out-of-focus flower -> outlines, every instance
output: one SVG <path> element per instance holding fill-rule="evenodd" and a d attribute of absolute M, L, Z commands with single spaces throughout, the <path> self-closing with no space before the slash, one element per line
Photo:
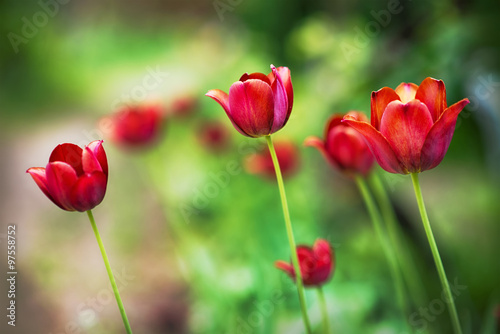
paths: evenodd
<path fill-rule="evenodd" d="M 418 86 L 412 83 L 401 83 L 395 90 L 385 87 L 371 94 L 371 124 L 350 115 L 345 116 L 343 121 L 361 133 L 365 138 L 377 161 L 383 169 L 389 172 L 403 174 L 416 173 L 434 168 L 441 162 L 447 151 L 453 135 L 458 115 L 465 106 L 469 103 L 469 99 L 463 99 L 447 108 L 445 84 L 441 81 L 428 77 Z"/>
<path fill-rule="evenodd" d="M 163 129 L 164 121 L 164 116 L 159 106 L 139 106 L 124 107 L 101 122 L 101 124 L 105 124 L 103 130 L 109 137 L 111 141 L 124 148 L 135 148 L 148 146 L 156 142 Z"/>
<path fill-rule="evenodd" d="M 218 102 L 223 108 L 235 128 L 242 134 L 249 137 L 259 137 L 269 135 L 279 130 L 287 123 L 292 109 L 293 101 L 293 89 L 291 80 L 290 71 L 287 67 L 282 67 L 276 68 L 271 64 L 272 73 L 266 75 L 262 73 L 243 74 L 238 82 L 232 84 L 229 90 L 229 94 L 217 89 L 208 91 L 206 95 Z"/>
<path fill-rule="evenodd" d="M 325 284 L 333 274 L 335 267 L 335 260 L 334 253 L 328 242 L 322 239 L 317 239 L 312 248 L 308 246 L 301 245 L 297 246 L 297 253 L 304 286 L 317 286 Z M 292 264 L 284 261 L 276 261 L 275 266 L 288 274 L 293 279 L 295 279 L 295 272 Z"/>
<path fill-rule="evenodd" d="M 229 148 L 231 141 L 231 136 L 226 125 L 219 121 L 206 121 L 199 127 L 199 131 L 197 131 L 198 139 L 203 147 L 213 152 L 221 152 Z"/>
<path fill-rule="evenodd" d="M 282 141 L 284 140 L 275 142 L 274 146 L 283 177 L 289 177 L 293 175 L 298 171 L 300 164 L 300 155 L 297 147 L 292 141 Z M 275 171 L 271 155 L 266 146 L 262 151 L 248 155 L 244 160 L 244 167 L 247 172 L 251 174 L 255 174 L 275 179 Z"/>
<path fill-rule="evenodd" d="M 324 140 L 317 137 L 310 137 L 305 140 L 304 144 L 307 146 L 312 146 L 318 149 L 329 163 L 335 168 L 346 175 L 351 176 L 359 174 L 366 176 L 373 166 L 374 158 L 363 136 L 358 132 L 346 124 L 342 122 L 344 114 L 334 114 L 327 122 L 324 133 Z M 351 115 L 359 120 L 368 121 L 365 115 L 356 111 L 352 111 L 346 114 Z"/>
<path fill-rule="evenodd" d="M 182 96 L 175 99 L 172 103 L 168 109 L 170 114 L 174 116 L 181 117 L 186 117 L 192 114 L 198 106 L 198 99 L 193 96 L 185 95 L 187 96 Z"/>
<path fill-rule="evenodd" d="M 60 144 L 52 151 L 46 168 L 40 167 L 34 167 L 27 170 L 44 194 L 58 206 L 63 210 L 84 212 L 91 209 L 100 204 L 104 197 L 106 191 L 108 175 L 108 165 L 106 155 L 102 145 L 102 140 L 91 142 L 83 149 L 76 145 L 68 143 Z"/>

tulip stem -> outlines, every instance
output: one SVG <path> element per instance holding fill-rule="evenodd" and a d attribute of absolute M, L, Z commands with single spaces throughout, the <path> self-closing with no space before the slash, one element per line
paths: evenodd
<path fill-rule="evenodd" d="M 404 285 L 400 269 L 398 268 L 397 261 L 393 250 L 390 246 L 382 226 L 382 219 L 372 196 L 369 191 L 366 181 L 360 176 L 356 176 L 355 179 L 357 185 L 361 193 L 370 216 L 374 226 L 375 231 L 388 262 L 390 271 L 396 291 L 398 302 L 405 318 L 409 315 L 408 306 Z"/>
<path fill-rule="evenodd" d="M 282 176 L 281 171 L 275 150 L 270 135 L 265 136 L 275 169 L 281 200 L 285 222 L 291 253 L 292 262 L 294 269 L 299 299 L 301 307 L 304 324 L 308 334 L 312 334 L 310 322 L 308 316 L 303 283 L 299 263 L 293 232 L 286 196 L 283 179 Z"/>
<path fill-rule="evenodd" d="M 413 184 L 414 190 L 421 217 L 428 240 L 439 276 L 443 290 L 446 296 L 449 311 L 452 322 L 453 329 L 455 334 L 462 334 L 462 332 L 454 300 L 445 271 L 431 227 L 428 217 L 419 182 L 418 173 L 411 173 L 411 177 Z"/>
<path fill-rule="evenodd" d="M 112 287 L 122 318 L 127 334 L 133 334 L 122 302 L 110 265 L 102 240 L 98 231 L 92 211 L 88 210 L 87 212 L 90 222 L 98 243 L 104 262 Z"/>
<path fill-rule="evenodd" d="M 418 305 L 424 305 L 426 293 L 421 284 L 418 278 L 419 276 L 415 262 L 412 258 L 410 251 L 407 247 L 403 247 L 401 242 L 404 240 L 404 236 L 399 225 L 392 205 L 390 199 L 380 178 L 376 173 L 373 172 L 369 180 L 370 184 L 380 208 L 381 213 L 387 229 L 389 238 L 395 251 L 397 259 L 405 280 L 408 285 L 408 289 L 413 300 Z"/>
<path fill-rule="evenodd" d="M 328 334 L 331 333 L 328 315 L 327 306 L 324 294 L 323 289 L 320 285 L 317 289 L 320 302 L 321 312 L 322 312 L 323 322 L 324 334 Z"/>

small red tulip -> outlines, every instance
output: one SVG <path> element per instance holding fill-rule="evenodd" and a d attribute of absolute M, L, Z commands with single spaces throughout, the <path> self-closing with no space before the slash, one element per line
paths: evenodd
<path fill-rule="evenodd" d="M 335 260 L 334 253 L 328 242 L 322 239 L 318 239 L 314 244 L 312 248 L 308 246 L 301 245 L 297 246 L 297 254 L 299 259 L 299 263 L 304 286 L 318 286 L 326 283 L 333 274 L 335 265 Z M 293 279 L 295 279 L 295 272 L 292 264 L 284 261 L 276 261 L 275 266 L 284 271 Z"/>
<path fill-rule="evenodd" d="M 192 96 L 187 95 L 179 97 L 174 100 L 169 108 L 169 114 L 180 117 L 186 117 L 192 114 L 198 106 L 198 99 Z"/>
<path fill-rule="evenodd" d="M 269 135 L 281 129 L 287 122 L 291 113 L 293 102 L 293 89 L 291 80 L 290 71 L 287 67 L 282 67 L 276 68 L 271 64 L 272 73 L 266 75 L 262 73 L 243 74 L 240 79 L 231 86 L 229 90 L 229 94 L 217 89 L 209 91 L 206 95 L 218 102 L 223 108 L 230 119 L 234 127 L 242 134 L 249 137 L 259 137 Z"/>
<path fill-rule="evenodd" d="M 296 145 L 290 141 L 276 141 L 274 146 L 282 175 L 285 178 L 290 177 L 296 173 L 300 164 L 300 159 L 299 152 Z M 248 173 L 260 175 L 274 179 L 276 178 L 274 166 L 271 155 L 266 146 L 261 152 L 248 155 L 244 161 L 244 168 Z"/>
<path fill-rule="evenodd" d="M 305 140 L 304 144 L 307 146 L 312 146 L 318 149 L 329 163 L 338 170 L 349 176 L 359 174 L 366 176 L 373 166 L 374 158 L 362 135 L 352 128 L 342 122 L 344 115 L 340 114 L 334 114 L 328 121 L 325 130 L 323 140 L 317 137 L 310 137 Z M 352 116 L 359 120 L 368 121 L 365 115 L 356 111 L 352 111 L 346 114 Z"/>
<path fill-rule="evenodd" d="M 412 83 L 402 83 L 395 90 L 385 87 L 376 92 L 372 92 L 371 101 L 371 124 L 350 115 L 345 116 L 343 121 L 361 133 L 365 138 L 377 161 L 383 169 L 389 172 L 403 174 L 416 173 L 434 168 L 442 161 L 449 147 L 455 128 L 457 118 L 462 109 L 469 103 L 469 99 L 463 99 L 447 108 L 445 86 L 443 81 L 428 77 L 418 86 Z"/>
<path fill-rule="evenodd" d="M 67 143 L 61 144 L 56 147 L 51 154 L 46 168 L 40 167 L 34 167 L 27 170 L 44 194 L 58 206 L 63 210 L 84 212 L 91 209 L 100 204 L 104 197 L 106 191 L 108 175 L 108 167 L 106 155 L 102 145 L 102 140 L 92 142 L 83 149 L 76 145 Z"/>
<path fill-rule="evenodd" d="M 222 152 L 228 148 L 231 140 L 231 135 L 226 125 L 219 121 L 205 121 L 200 127 L 198 132 L 197 130 L 198 139 L 203 146 L 209 150 L 215 152 Z"/>
<path fill-rule="evenodd" d="M 130 148 L 142 147 L 150 145 L 156 142 L 163 127 L 164 118 L 162 114 L 161 109 L 157 106 L 135 106 L 123 108 L 109 117 L 106 130 L 109 134 L 110 139 L 119 146 Z"/>

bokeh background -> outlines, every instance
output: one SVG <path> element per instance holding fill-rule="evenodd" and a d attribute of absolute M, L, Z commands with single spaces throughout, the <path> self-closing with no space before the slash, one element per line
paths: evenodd
<path fill-rule="evenodd" d="M 456 302 L 465 333 L 496 334 L 499 319 L 500 155 L 500 37 L 498 30 L 500 3 L 492 0 L 422 1 L 314 1 L 299 0 L 131 1 L 1 1 L 0 106 L 0 217 L 1 271 L 6 272 L 6 225 L 17 225 L 17 327 L 7 326 L 5 314 L 0 324 L 1 333 L 123 333 L 123 327 L 93 233 L 85 214 L 64 212 L 53 205 L 24 172 L 28 167 L 45 165 L 53 148 L 64 141 L 81 145 L 108 136 L 98 120 L 126 104 L 158 104 L 169 114 L 161 140 L 148 150 L 125 151 L 105 140 L 110 168 L 107 196 L 94 212 L 135 333 L 302 333 L 300 310 L 292 281 L 274 267 L 274 260 L 290 258 L 276 183 L 272 179 L 245 172 L 247 154 L 258 151 L 265 142 L 242 137 L 234 130 L 219 105 L 202 95 L 214 88 L 225 90 L 245 72 L 270 72 L 269 64 L 290 67 L 295 94 L 294 108 L 288 124 L 273 138 L 292 141 L 298 147 L 300 167 L 285 180 L 297 242 L 311 244 L 319 237 L 329 240 L 337 253 L 335 273 L 325 289 L 333 333 L 451 333 L 447 311 L 439 308 L 440 286 L 417 209 L 410 178 L 375 170 L 386 186 L 426 293 L 412 306 L 413 320 L 401 318 L 383 253 L 354 182 L 333 171 L 315 150 L 301 146 L 306 136 L 322 134 L 325 121 L 331 113 L 358 110 L 370 113 L 370 92 L 384 86 L 395 87 L 401 82 L 420 82 L 429 75 L 446 83 L 448 105 L 468 96 L 471 102 L 461 113 L 449 151 L 441 165 L 421 175 L 422 190 L 449 279 L 460 286 Z M 309 313 L 315 328 L 320 329 L 320 310 L 315 290 L 307 290 Z M 214 121 L 224 133 L 222 144 L 204 131 Z M 173 112 L 181 99 L 195 105 L 181 112 Z M 8 306 L 5 281 L 0 296 L 2 308 Z"/>

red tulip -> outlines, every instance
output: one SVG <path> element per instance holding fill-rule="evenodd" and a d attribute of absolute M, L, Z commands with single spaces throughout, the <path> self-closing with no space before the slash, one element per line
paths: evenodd
<path fill-rule="evenodd" d="M 230 143 L 231 136 L 229 130 L 226 125 L 219 121 L 207 121 L 202 124 L 197 132 L 198 139 L 203 146 L 209 150 L 215 152 L 221 152 L 225 150 L 229 147 Z"/>
<path fill-rule="evenodd" d="M 249 137 L 259 137 L 269 135 L 279 130 L 285 125 L 289 118 L 292 109 L 293 101 L 293 89 L 291 80 L 290 71 L 287 67 L 282 67 L 276 68 L 271 64 L 272 73 L 266 75 L 261 73 L 243 74 L 240 79 L 231 86 L 229 90 L 229 94 L 217 89 L 209 91 L 206 95 L 218 102 L 223 108 L 230 119 L 234 127 L 242 134 Z"/>
<path fill-rule="evenodd" d="M 160 108 L 156 106 L 135 106 L 123 108 L 109 117 L 106 130 L 109 134 L 110 139 L 119 146 L 130 148 L 141 147 L 147 146 L 154 143 L 157 139 L 163 127 L 163 123 L 164 119 Z"/>
<path fill-rule="evenodd" d="M 59 145 L 53 150 L 46 168 L 40 167 L 34 167 L 27 170 L 44 194 L 58 206 L 63 210 L 84 212 L 91 209 L 100 204 L 104 197 L 106 190 L 108 175 L 108 167 L 106 155 L 102 145 L 102 140 L 92 142 L 83 149 L 76 145 L 67 143 Z"/>
<path fill-rule="evenodd" d="M 289 141 L 277 141 L 274 145 L 277 157 L 283 177 L 290 177 L 298 170 L 300 162 L 298 149 L 294 143 Z M 276 178 L 274 166 L 271 155 L 266 146 L 261 152 L 249 155 L 245 158 L 244 165 L 245 169 L 248 173 L 260 175 L 274 179 Z"/>
<path fill-rule="evenodd" d="M 312 248 L 308 246 L 301 245 L 297 246 L 297 254 L 299 259 L 299 263 L 304 286 L 318 286 L 324 284 L 330 278 L 334 271 L 335 263 L 334 253 L 327 241 L 319 238 L 314 244 Z M 275 266 L 284 271 L 293 279 L 295 279 L 295 272 L 292 264 L 284 261 L 276 261 Z"/>
<path fill-rule="evenodd" d="M 376 92 L 372 92 L 371 101 L 371 124 L 350 115 L 345 116 L 343 121 L 350 125 L 364 136 L 377 161 L 383 169 L 389 172 L 402 174 L 415 173 L 434 168 L 441 162 L 447 151 L 453 135 L 458 115 L 469 102 L 466 98 L 448 107 L 446 101 L 446 91 L 443 81 L 428 77 L 418 86 L 412 83 L 402 83 L 395 90 L 385 87 Z"/>
<path fill-rule="evenodd" d="M 169 109 L 170 114 L 175 116 L 182 117 L 186 117 L 192 114 L 198 106 L 198 101 L 194 96 L 185 95 L 187 96 L 182 96 L 175 99 L 172 103 Z"/>
<path fill-rule="evenodd" d="M 318 149 L 329 163 L 338 170 L 349 176 L 358 174 L 367 175 L 371 169 L 374 161 L 374 157 L 366 143 L 363 136 L 355 130 L 342 122 L 343 114 L 334 114 L 328 121 L 325 130 L 323 140 L 317 137 L 309 137 L 304 142 L 306 146 L 312 146 Z M 368 121 L 365 115 L 356 111 L 352 111 L 346 114 L 352 116 L 359 120 Z"/>

